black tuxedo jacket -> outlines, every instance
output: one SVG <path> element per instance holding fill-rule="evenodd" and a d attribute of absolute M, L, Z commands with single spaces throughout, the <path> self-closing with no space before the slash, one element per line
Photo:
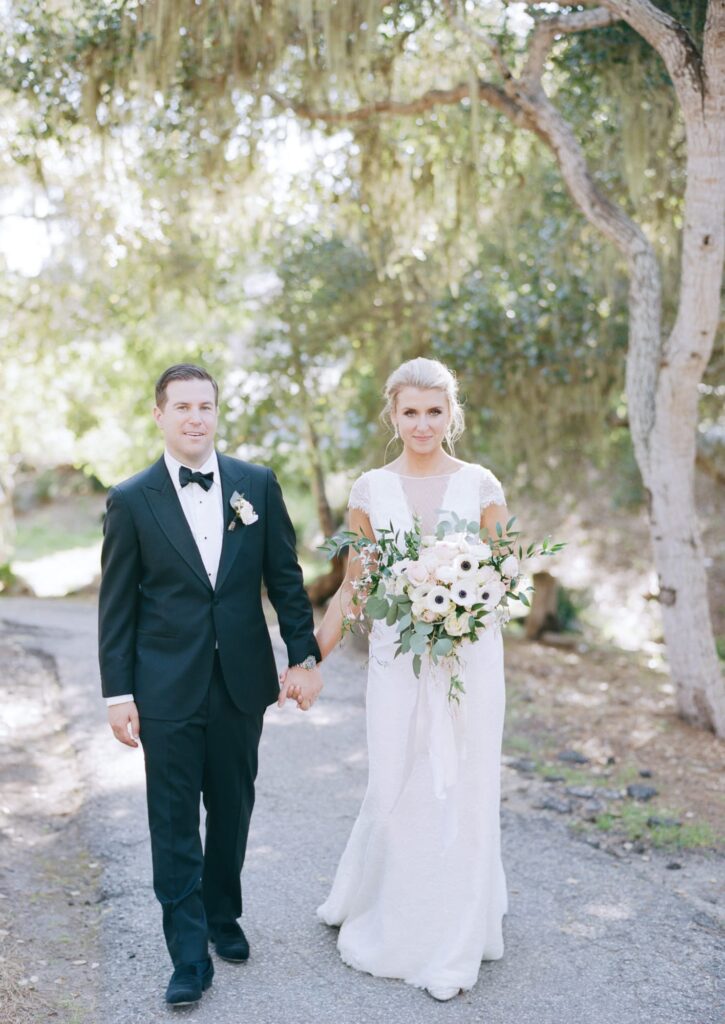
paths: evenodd
<path fill-rule="evenodd" d="M 311 654 L 321 659 L 313 631 L 313 617 L 296 554 L 296 538 L 277 480 L 272 470 L 217 453 L 223 496 L 225 530 L 216 586 L 212 587 L 163 458 L 142 472 L 109 490 L 102 553 L 102 576 L 99 599 L 99 657 L 104 698 L 132 693 L 142 716 L 177 721 L 191 716 L 203 700 L 210 678 L 217 642 L 223 674 L 233 701 L 242 712 L 259 713 L 279 695 L 278 677 L 261 600 L 262 581 L 277 613 L 290 664 L 298 664 Z M 259 518 L 256 523 L 226 529 L 235 516 L 229 501 L 235 490 L 251 502 Z"/>

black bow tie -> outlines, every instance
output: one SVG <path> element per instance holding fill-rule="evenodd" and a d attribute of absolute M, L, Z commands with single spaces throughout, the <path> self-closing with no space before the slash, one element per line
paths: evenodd
<path fill-rule="evenodd" d="M 209 491 L 213 484 L 214 475 L 213 471 L 208 473 L 203 474 L 198 471 L 194 471 L 182 465 L 179 469 L 179 475 L 180 487 L 185 487 L 190 483 L 198 483 L 205 491 Z"/>

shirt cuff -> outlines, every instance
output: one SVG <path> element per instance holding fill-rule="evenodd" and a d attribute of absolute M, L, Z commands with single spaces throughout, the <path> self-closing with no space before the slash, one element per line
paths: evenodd
<path fill-rule="evenodd" d="M 134 696 L 131 694 L 127 694 L 118 696 L 106 698 L 106 705 L 109 707 L 118 704 L 134 701 Z"/>

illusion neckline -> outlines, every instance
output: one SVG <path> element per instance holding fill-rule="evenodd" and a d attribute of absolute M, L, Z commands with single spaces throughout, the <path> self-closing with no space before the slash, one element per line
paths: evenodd
<path fill-rule="evenodd" d="M 451 477 L 461 472 L 473 464 L 464 464 L 452 473 L 421 475 L 401 474 L 386 467 L 380 467 L 383 471 L 403 479 L 417 479 L 421 480 L 428 479 L 433 479 Z"/>

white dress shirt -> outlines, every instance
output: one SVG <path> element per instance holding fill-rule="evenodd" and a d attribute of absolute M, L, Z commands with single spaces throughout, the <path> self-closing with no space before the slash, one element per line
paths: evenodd
<path fill-rule="evenodd" d="M 222 489 L 217 457 L 215 450 L 198 470 L 202 473 L 214 472 L 212 487 L 207 491 L 197 483 L 191 482 L 184 487 L 180 484 L 179 471 L 183 464 L 165 450 L 164 459 L 174 487 L 205 567 L 211 586 L 215 587 L 222 547 L 224 532 L 224 517 Z M 114 697 L 106 698 L 107 707 L 134 700 L 132 693 Z"/>

